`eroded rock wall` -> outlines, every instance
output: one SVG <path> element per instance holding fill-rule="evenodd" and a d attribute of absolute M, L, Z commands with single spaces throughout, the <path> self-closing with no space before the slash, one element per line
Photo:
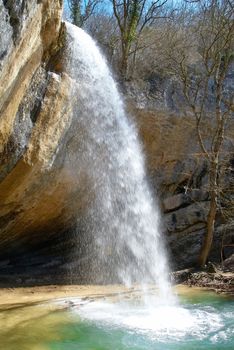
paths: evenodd
<path fill-rule="evenodd" d="M 0 70 L 0 159 L 0 247 L 2 260 L 19 245 L 19 252 L 26 250 L 34 240 L 43 242 L 51 232 L 55 233 L 57 229 L 66 227 L 68 213 L 63 215 L 64 204 L 69 196 L 71 185 L 70 176 L 63 173 L 59 166 L 53 165 L 60 144 L 66 136 L 71 124 L 71 117 L 66 109 L 68 103 L 71 80 L 66 74 L 57 74 L 53 64 L 53 59 L 62 44 L 62 28 L 61 24 L 62 4 L 61 0 L 36 0 L 16 1 L 0 0 L 0 57 L 1 61 Z"/>
<path fill-rule="evenodd" d="M 193 119 L 189 117 L 179 115 L 168 110 L 152 110 L 151 103 L 147 109 L 147 103 L 141 109 L 130 94 L 130 103 L 134 106 L 132 111 L 137 123 L 145 152 L 147 171 L 162 214 L 162 230 L 165 235 L 171 258 L 172 267 L 179 269 L 196 265 L 202 243 L 206 230 L 206 223 L 209 206 L 209 192 L 207 163 L 203 156 L 197 141 L 195 126 Z M 217 213 L 214 240 L 210 257 L 212 261 L 220 262 L 221 257 L 222 245 L 227 245 L 223 251 L 226 258 L 232 254 L 234 241 L 233 208 L 234 183 L 233 178 L 233 166 L 232 162 L 234 149 L 233 139 L 234 127 L 232 122 L 224 148 L 225 160 L 223 159 L 227 173 L 222 175 L 220 182 L 222 186 L 222 191 Z M 143 99 L 147 101 L 147 96 Z"/>
<path fill-rule="evenodd" d="M 79 257 L 79 250 L 73 248 L 77 246 L 77 221 L 88 202 L 87 177 L 83 173 L 76 153 L 79 146 L 79 140 L 76 136 L 78 126 L 77 117 L 71 111 L 72 90 L 73 80 L 66 72 L 64 61 L 65 57 L 66 37 L 65 27 L 62 21 L 62 2 L 58 0 L 0 1 L 1 31 L 0 48 L 1 52 L 0 89 L 0 210 L 0 282 L 11 284 L 60 283 L 66 283 L 71 266 L 75 264 Z"/>

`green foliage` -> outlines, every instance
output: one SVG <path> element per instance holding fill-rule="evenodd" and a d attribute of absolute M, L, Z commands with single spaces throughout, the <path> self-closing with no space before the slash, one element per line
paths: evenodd
<path fill-rule="evenodd" d="M 136 39 L 137 30 L 137 26 L 139 21 L 140 14 L 140 10 L 141 8 L 139 0 L 131 0 L 130 2 L 130 6 L 128 22 L 128 39 L 129 43 L 130 43 Z"/>

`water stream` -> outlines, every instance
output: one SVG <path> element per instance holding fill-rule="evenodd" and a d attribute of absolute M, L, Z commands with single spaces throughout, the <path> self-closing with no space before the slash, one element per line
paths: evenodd
<path fill-rule="evenodd" d="M 150 283 L 158 285 L 161 299 L 169 303 L 173 298 L 168 277 L 167 260 L 160 231 L 159 214 L 147 181 L 142 150 L 135 127 L 126 113 L 122 98 L 105 60 L 92 38 L 81 29 L 66 22 L 69 37 L 67 70 L 74 80 L 72 96 L 73 106 L 73 111 L 78 121 L 77 137 L 79 138 L 79 163 L 86 176 L 89 183 L 89 189 L 93 194 L 86 219 L 86 231 L 90 238 L 86 254 L 91 252 L 92 258 L 89 262 L 89 271 L 96 283 L 121 282 L 130 287 L 134 282 L 140 284 L 144 287 Z"/>
<path fill-rule="evenodd" d="M 135 298 L 131 298 L 131 293 L 121 300 L 111 299 L 107 296 L 102 298 L 71 298 L 60 299 L 52 303 L 38 305 L 20 304 L 0 310 L 0 348 L 6 350 L 113 350 L 233 350 L 234 338 L 234 300 L 208 292 L 193 291 L 191 287 L 189 292 L 180 297 L 180 306 L 163 306 L 148 308 L 142 302 Z M 63 306 L 70 306 L 63 310 Z M 59 309 L 54 308 L 57 304 Z"/>

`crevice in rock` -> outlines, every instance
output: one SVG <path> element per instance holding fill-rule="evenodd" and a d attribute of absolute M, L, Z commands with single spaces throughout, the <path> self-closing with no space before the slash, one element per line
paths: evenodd
<path fill-rule="evenodd" d="M 33 241 L 25 240 L 22 238 L 3 248 L 1 246 L 0 272 L 0 287 L 8 287 L 40 285 L 52 284 L 77 283 L 81 281 L 81 266 L 80 251 L 77 247 L 77 235 L 79 235 L 77 228 L 70 227 L 70 229 L 66 229 L 52 233 L 48 237 L 46 232 L 39 232 L 37 239 Z"/>
<path fill-rule="evenodd" d="M 13 30 L 13 40 L 14 44 L 16 44 L 19 37 L 22 24 L 20 17 L 21 17 L 26 7 L 26 1 L 24 0 L 3 0 L 3 4 L 6 9 L 7 9 L 10 19 L 10 23 Z"/>
<path fill-rule="evenodd" d="M 64 70 L 65 62 L 66 58 L 64 54 L 66 47 L 67 43 L 66 42 L 67 35 L 66 30 L 65 23 L 62 23 L 60 28 L 59 35 L 57 41 L 57 46 L 55 51 L 51 54 L 46 66 L 46 70 L 51 72 L 55 72 L 57 74 L 61 74 Z"/>
<path fill-rule="evenodd" d="M 30 138 L 33 127 L 36 122 L 38 116 L 40 111 L 42 102 L 45 96 L 48 81 L 48 77 L 47 73 L 43 67 L 39 67 L 33 76 L 30 84 L 21 102 L 17 113 L 14 121 L 14 125 L 12 133 L 9 137 L 8 141 L 5 146 L 1 158 L 0 167 L 1 171 L 0 178 L 0 182 L 4 179 L 6 175 L 10 173 L 24 153 L 27 147 L 29 138 Z"/>
<path fill-rule="evenodd" d="M 7 53 L 7 50 L 5 50 L 1 53 L 0 58 L 1 61 L 6 55 Z"/>

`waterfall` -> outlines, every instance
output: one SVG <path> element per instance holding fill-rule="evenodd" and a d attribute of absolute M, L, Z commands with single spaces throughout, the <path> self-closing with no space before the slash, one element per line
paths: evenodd
<path fill-rule="evenodd" d="M 163 242 L 159 227 L 160 223 L 158 210 L 146 179 L 144 164 L 144 159 L 136 128 L 127 116 L 122 98 L 105 60 L 92 38 L 81 29 L 66 22 L 68 35 L 67 62 L 67 71 L 74 81 L 72 96 L 73 112 L 78 121 L 76 133 L 79 145 L 77 152 L 80 166 L 85 174 L 90 192 L 90 201 L 84 224 L 87 237 L 83 244 L 87 255 L 91 257 L 88 261 L 88 269 L 91 280 L 101 283 L 120 282 L 130 287 L 133 283 L 138 283 L 144 286 L 151 284 L 157 284 L 161 295 L 168 300 L 172 296 L 168 276 L 167 258 L 164 251 Z"/>

